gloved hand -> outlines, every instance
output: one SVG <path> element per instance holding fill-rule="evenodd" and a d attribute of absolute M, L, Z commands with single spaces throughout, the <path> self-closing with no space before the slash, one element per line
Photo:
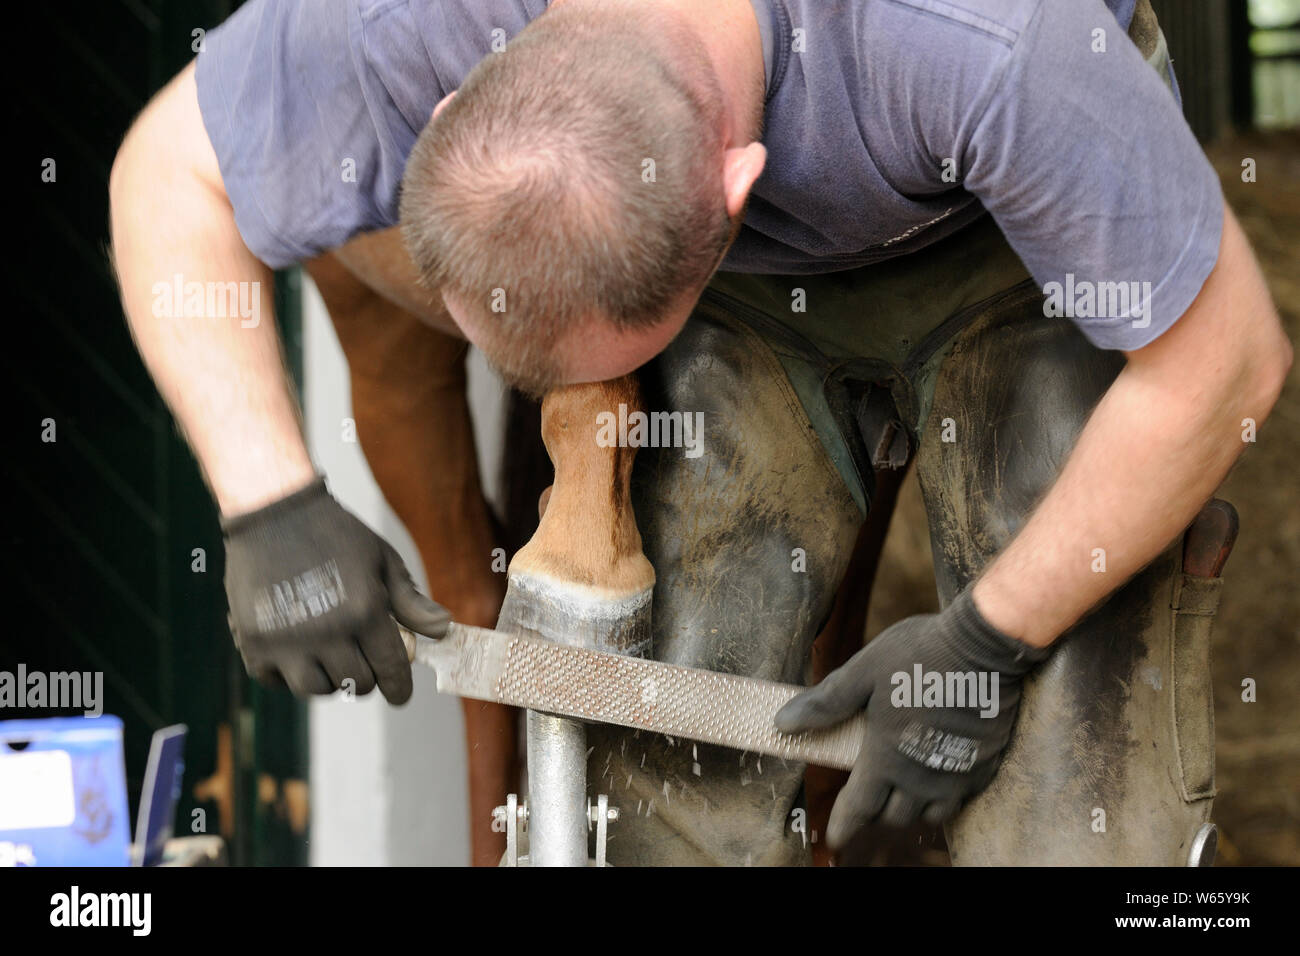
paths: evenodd
<path fill-rule="evenodd" d="M 860 827 L 877 818 L 888 825 L 907 826 L 919 817 L 934 825 L 955 815 L 964 800 L 984 788 L 992 778 L 1011 735 L 1025 674 L 1051 653 L 1049 648 L 1034 648 L 997 631 L 979 613 L 967 587 L 941 614 L 912 616 L 891 626 L 816 686 L 791 699 L 775 716 L 776 729 L 789 733 L 831 726 L 867 708 L 865 739 L 857 762 L 835 803 L 827 827 L 827 840 L 832 849 L 842 848 Z"/>
<path fill-rule="evenodd" d="M 412 693 L 411 667 L 393 618 L 418 633 L 441 638 L 446 632 L 449 616 L 447 611 L 418 592 L 396 550 L 335 501 L 322 477 L 311 485 L 263 508 L 222 522 L 226 545 L 226 584 L 232 632 L 249 674 L 265 683 L 285 683 L 295 695 L 330 694 L 352 678 L 356 694 L 367 694 L 377 685 L 390 704 L 404 703 Z"/>

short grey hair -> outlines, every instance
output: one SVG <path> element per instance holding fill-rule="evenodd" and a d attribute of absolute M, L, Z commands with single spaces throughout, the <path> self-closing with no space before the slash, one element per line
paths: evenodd
<path fill-rule="evenodd" d="M 663 320 L 666 310 L 708 279 L 734 233 L 725 206 L 722 170 L 725 122 L 721 88 L 700 40 L 671 16 L 647 4 L 631 7 L 570 0 L 537 18 L 499 53 L 490 54 L 471 71 L 455 97 L 418 138 L 405 170 L 400 211 L 404 239 L 424 283 L 472 311 L 485 331 L 487 355 L 511 378 L 532 383 L 534 392 L 557 379 L 561 357 L 554 353 L 564 332 L 591 321 L 607 321 L 620 329 L 648 328 Z"/>

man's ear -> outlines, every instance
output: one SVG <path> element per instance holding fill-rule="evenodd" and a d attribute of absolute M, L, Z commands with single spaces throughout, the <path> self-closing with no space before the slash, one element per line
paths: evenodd
<path fill-rule="evenodd" d="M 766 149 L 761 143 L 752 142 L 743 148 L 733 148 L 726 150 L 724 158 L 724 189 L 728 216 L 734 218 L 741 212 L 752 186 L 763 170 L 766 159 Z"/>
<path fill-rule="evenodd" d="M 431 119 L 436 118 L 439 114 L 455 96 L 457 91 L 453 90 L 453 91 L 441 99 L 435 106 Z"/>

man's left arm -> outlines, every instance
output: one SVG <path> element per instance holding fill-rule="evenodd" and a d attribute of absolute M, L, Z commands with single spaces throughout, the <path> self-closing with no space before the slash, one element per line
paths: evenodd
<path fill-rule="evenodd" d="M 997 556 L 976 583 L 972 598 L 988 622 L 1003 632 L 1035 646 L 1048 645 L 1162 551 L 1188 526 L 1244 450 L 1243 419 L 1262 423 L 1274 405 L 1291 366 L 1293 354 L 1249 245 L 1230 209 L 1225 208 L 1218 261 L 1195 300 L 1177 322 L 1152 343 L 1127 354 L 1128 362 L 1090 417 L 1060 475 L 1014 540 Z M 1104 572 L 1093 571 L 1095 548 L 1104 550 Z"/>
<path fill-rule="evenodd" d="M 1050 653 L 1047 646 L 1182 533 L 1242 452 L 1242 419 L 1264 420 L 1278 397 L 1293 355 L 1236 218 L 1225 209 L 1218 260 L 1189 309 L 1154 341 L 1128 354 L 1128 363 L 1094 410 L 1059 476 L 1013 541 L 993 560 L 973 588 L 963 589 L 941 614 L 910 617 L 885 630 L 836 671 L 786 704 L 775 717 L 776 729 L 791 734 L 831 726 L 865 707 L 869 718 L 861 754 L 827 821 L 827 843 L 837 849 L 868 819 L 902 827 L 920 817 L 933 825 L 949 818 L 993 777 L 1012 730 L 1024 676 Z M 894 699 L 897 675 L 923 672 L 996 674 L 999 695 L 990 711 L 961 706 L 923 710 Z M 1106 551 L 1106 572 L 1093 572 L 1096 548 Z"/>
<path fill-rule="evenodd" d="M 1118 24 L 1101 0 L 1025 5 L 1004 24 L 1013 42 L 991 46 L 983 33 L 936 29 L 926 56 L 876 59 L 876 78 L 901 102 L 926 103 L 927 110 L 899 112 L 896 139 L 913 143 L 918 187 L 949 157 L 965 189 L 981 201 L 1045 294 L 1052 284 L 1109 282 L 1124 277 L 1148 279 L 1139 325 L 1125 315 L 1071 314 L 1081 333 L 1097 348 L 1123 350 L 1129 361 L 1093 411 L 1058 476 L 1016 535 L 971 587 L 962 588 L 939 614 L 909 616 L 881 632 L 841 667 L 785 705 L 773 720 L 779 732 L 794 733 L 830 726 L 866 708 L 867 724 L 861 754 L 826 823 L 827 844 L 836 849 L 869 819 L 893 825 L 947 820 L 993 779 L 1013 731 L 1025 677 L 1051 653 L 1050 644 L 1181 535 L 1243 452 L 1243 419 L 1265 420 L 1291 366 L 1292 354 L 1240 226 L 1224 205 L 1219 182 L 1160 76 L 1129 41 L 1104 43 Z M 992 707 L 919 705 L 900 690 L 900 674 L 986 674 L 999 693 Z M 1105 551 L 1105 572 L 1094 572 L 1096 550 Z"/>

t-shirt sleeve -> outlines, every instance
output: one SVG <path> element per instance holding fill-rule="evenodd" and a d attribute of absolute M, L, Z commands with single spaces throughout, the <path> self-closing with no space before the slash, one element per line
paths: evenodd
<path fill-rule="evenodd" d="M 947 60 L 946 79 L 927 81 L 944 98 L 914 132 L 933 170 L 948 156 L 955 157 L 963 186 L 983 203 L 1058 312 L 1072 318 L 1089 340 L 1100 348 L 1133 350 L 1151 342 L 1172 325 L 1192 303 L 1217 260 L 1224 205 L 1218 178 L 1191 132 L 1162 76 L 1146 62 L 1101 0 L 1037 3 L 1014 32 L 981 24 L 981 30 L 934 30 L 929 38 L 932 69 Z"/>
<path fill-rule="evenodd" d="M 397 220 L 398 195 L 406 158 L 427 116 L 384 83 L 384 63 L 376 63 L 356 5 L 345 0 L 250 0 L 227 21 L 207 34 L 195 68 L 199 105 L 244 242 L 257 258 L 277 269 L 333 249 L 358 233 L 393 225 Z M 414 31 L 401 31 L 413 49 L 384 46 L 383 57 L 419 56 L 424 52 Z M 425 53 L 423 99 L 418 109 L 429 108 L 441 95 L 429 72 Z"/>

